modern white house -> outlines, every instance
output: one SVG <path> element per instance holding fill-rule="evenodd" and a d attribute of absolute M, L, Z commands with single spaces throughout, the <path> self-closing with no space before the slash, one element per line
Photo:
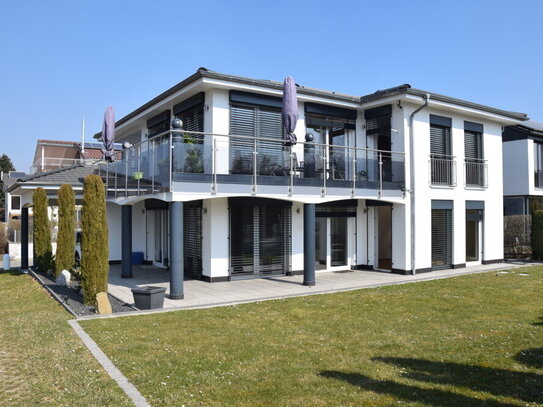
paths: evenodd
<path fill-rule="evenodd" d="M 126 146 L 121 159 L 96 169 L 106 182 L 110 249 L 110 260 L 122 262 L 123 277 L 132 277 L 132 252 L 142 252 L 146 262 L 170 269 L 170 298 L 183 299 L 183 275 L 211 282 L 303 273 L 306 286 L 316 284 L 315 271 L 379 270 L 407 274 L 496 262 L 503 260 L 503 221 L 502 126 L 514 126 L 528 119 L 525 114 L 506 111 L 412 88 L 407 84 L 360 97 L 298 86 L 297 144 L 285 143 L 281 117 L 282 83 L 227 75 L 202 69 L 116 122 L 116 142 Z"/>

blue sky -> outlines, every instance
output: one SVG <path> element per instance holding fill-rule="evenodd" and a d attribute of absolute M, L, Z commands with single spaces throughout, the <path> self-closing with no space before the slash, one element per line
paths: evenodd
<path fill-rule="evenodd" d="M 542 33 L 539 27 L 543 11 L 543 1 L 333 1 L 201 1 L 90 1 L 16 1 L 0 0 L 0 152 L 10 155 L 19 171 L 30 168 L 37 138 L 79 140 L 82 116 L 87 117 L 87 138 L 100 130 L 104 109 L 113 105 L 118 119 L 204 66 L 220 72 L 279 81 L 290 74 L 302 85 L 358 95 L 405 83 L 415 87 L 504 109 L 525 112 L 534 120 L 543 121 L 543 56 Z"/>

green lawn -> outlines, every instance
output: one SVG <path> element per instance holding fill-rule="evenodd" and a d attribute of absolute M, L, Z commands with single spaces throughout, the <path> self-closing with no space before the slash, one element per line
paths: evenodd
<path fill-rule="evenodd" d="M 132 405 L 122 391 L 91 355 L 66 321 L 72 317 L 55 301 L 29 275 L 22 275 L 17 272 L 0 272 L 0 406 L 128 406 Z"/>
<path fill-rule="evenodd" d="M 81 324 L 153 406 L 442 406 L 534 406 L 543 404 L 543 266 L 513 270 L 508 274 L 488 273 L 420 283 L 227 307 L 110 319 L 85 321 Z"/>

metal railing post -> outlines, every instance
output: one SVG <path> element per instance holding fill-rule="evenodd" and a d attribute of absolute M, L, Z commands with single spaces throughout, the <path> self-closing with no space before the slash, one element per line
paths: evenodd
<path fill-rule="evenodd" d="M 321 195 L 323 198 L 326 194 L 327 181 L 328 169 L 328 149 L 325 145 L 324 149 L 324 153 L 322 157 L 323 161 L 323 170 L 322 174 L 323 178 L 323 185 L 321 191 Z"/>
<path fill-rule="evenodd" d="M 137 181 L 137 195 L 141 194 L 140 193 L 140 185 L 141 165 L 141 145 L 142 144 L 138 145 L 136 150 L 137 152 L 137 174 L 138 172 Z"/>
<path fill-rule="evenodd" d="M 216 194 L 217 190 L 217 181 L 216 162 L 216 150 L 217 152 L 216 143 L 216 138 L 212 136 L 212 185 L 211 192 L 212 194 Z"/>
<path fill-rule="evenodd" d="M 356 185 L 356 173 L 357 175 L 356 168 L 356 150 L 352 149 L 351 153 L 352 155 L 352 187 L 351 196 L 353 199 L 355 195 Z"/>
<path fill-rule="evenodd" d="M 289 164 L 290 170 L 289 174 L 290 176 L 288 192 L 288 196 L 292 196 L 293 190 L 293 178 L 294 172 L 293 163 L 293 159 L 292 144 L 290 144 L 289 149 L 289 154 L 290 166 Z"/>
<path fill-rule="evenodd" d="M 118 181 L 118 162 L 116 162 L 115 165 L 115 193 L 115 197 L 117 197 L 117 193 L 118 185 L 117 187 Z"/>
<path fill-rule="evenodd" d="M 156 161 L 155 146 L 156 142 L 152 141 L 154 142 L 151 142 L 152 150 L 152 168 L 151 166 L 152 172 L 151 171 L 152 180 L 152 192 L 156 191 L 155 190 L 155 179 Z"/>
<path fill-rule="evenodd" d="M 129 196 L 128 195 L 128 157 L 125 157 L 125 197 Z M 127 154 L 128 156 L 129 152 L 127 149 Z"/>
<path fill-rule="evenodd" d="M 168 191 L 171 192 L 172 190 L 172 182 L 173 162 L 173 148 L 174 150 L 173 141 L 173 135 L 171 132 L 168 134 L 169 154 L 169 164 L 168 169 L 169 167 L 168 182 Z"/>
<path fill-rule="evenodd" d="M 257 190 L 257 153 L 258 155 L 257 148 L 257 139 L 254 139 L 253 148 L 253 179 L 252 194 L 256 194 Z"/>
<path fill-rule="evenodd" d="M 382 153 L 380 152 L 378 153 L 379 161 L 379 189 L 378 196 L 381 197 L 382 195 L 383 184 L 383 180 L 382 167 L 383 169 Z"/>

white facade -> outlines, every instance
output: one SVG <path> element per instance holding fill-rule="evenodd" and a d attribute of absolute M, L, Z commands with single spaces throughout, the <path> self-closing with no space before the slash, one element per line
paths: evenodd
<path fill-rule="evenodd" d="M 411 273 L 413 259 L 416 272 L 429 271 L 435 267 L 432 258 L 432 212 L 436 205 L 449 205 L 452 209 L 452 252 L 451 267 L 466 266 L 467 209 L 476 207 L 479 214 L 476 263 L 496 262 L 503 259 L 503 241 L 502 126 L 519 123 L 522 118 L 515 114 L 447 98 L 430 96 L 426 104 L 424 94 L 403 90 L 380 97 L 362 99 L 301 88 L 298 95 L 299 116 L 295 133 L 302 142 L 307 131 L 306 103 L 357 111 L 353 128 L 345 133 L 345 146 L 374 149 L 379 147 L 377 138 L 367 133 L 366 110 L 390 105 L 390 151 L 405 158 L 404 179 L 402 188 L 350 187 L 345 181 L 342 186 L 313 187 L 290 184 L 273 185 L 229 182 L 228 178 L 212 186 L 207 182 L 172 181 L 169 191 L 135 195 L 121 192 L 109 198 L 108 211 L 110 230 L 110 259 L 121 260 L 120 205 L 132 205 L 132 251 L 144 251 L 144 259 L 157 265 L 157 247 L 169 254 L 168 234 L 163 234 L 161 243 L 157 246 L 157 216 L 153 210 L 145 210 L 145 199 L 190 202 L 201 199 L 201 276 L 209 281 L 232 278 L 231 256 L 232 236 L 229 199 L 237 197 L 274 199 L 289 202 L 291 232 L 288 272 L 302 272 L 304 265 L 304 204 L 328 205 L 341 200 L 357 200 L 353 212 L 349 212 L 345 221 L 319 221 L 328 232 L 317 237 L 318 245 L 333 249 L 332 229 L 338 225 L 346 231 L 346 241 L 342 243 L 342 266 L 334 266 L 330 259 L 321 259 L 321 270 L 368 268 L 383 269 L 401 273 Z M 210 149 L 204 151 L 203 174 L 231 175 L 230 143 L 231 91 L 240 91 L 258 95 L 281 97 L 280 87 L 223 76 L 203 75 L 185 86 L 166 94 L 152 106 L 139 109 L 121 121 L 117 129 L 117 143 L 140 134 L 142 142 L 147 143 L 147 120 L 200 92 L 205 95 L 203 114 L 203 132 L 210 134 L 205 143 Z M 430 114 L 451 119 L 450 135 L 454 177 L 456 181 L 445 187 L 432 185 Z M 466 184 L 465 144 L 465 122 L 475 123 L 483 129 L 481 134 L 484 157 L 485 183 L 476 188 Z M 411 247 L 411 194 L 414 194 L 414 248 Z M 300 142 L 291 149 L 298 157 L 304 157 L 304 144 Z M 410 157 L 411 133 L 413 137 L 414 156 Z M 414 172 L 414 186 L 410 183 L 411 164 Z M 397 170 L 390 181 L 400 176 Z"/>

